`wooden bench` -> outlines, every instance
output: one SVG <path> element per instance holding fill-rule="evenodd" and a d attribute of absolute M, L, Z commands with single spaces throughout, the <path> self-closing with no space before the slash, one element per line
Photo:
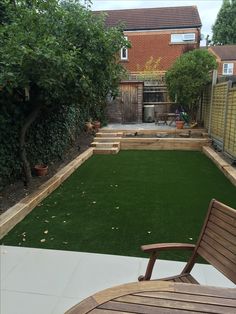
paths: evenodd
<path fill-rule="evenodd" d="M 236 285 L 236 210 L 218 201 L 213 199 L 210 203 L 208 211 L 198 240 L 196 244 L 174 243 L 143 245 L 141 248 L 143 251 L 151 254 L 147 267 L 145 275 L 139 277 L 139 281 L 150 280 L 151 278 L 154 265 L 160 251 L 171 249 L 177 250 L 182 249 L 191 250 L 192 254 L 181 274 L 171 277 L 159 279 L 170 281 L 190 283 L 198 284 L 197 280 L 190 274 L 198 256 L 200 256 L 224 275 Z"/>

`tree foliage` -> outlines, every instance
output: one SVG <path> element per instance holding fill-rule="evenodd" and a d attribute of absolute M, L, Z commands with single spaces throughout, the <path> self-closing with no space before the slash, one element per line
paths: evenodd
<path fill-rule="evenodd" d="M 198 49 L 184 54 L 178 58 L 170 70 L 167 71 L 166 76 L 166 81 L 170 97 L 173 101 L 177 100 L 177 103 L 183 106 L 190 116 L 191 120 L 195 120 L 196 118 L 197 111 L 200 97 L 204 87 L 211 79 L 211 71 L 217 67 L 215 59 L 207 50 L 202 50 Z"/>
<path fill-rule="evenodd" d="M 30 177 L 30 165 L 27 158 L 27 134 L 30 127 L 41 113 L 47 111 L 49 115 L 58 110 L 58 107 L 76 105 L 84 108 L 95 118 L 101 118 L 101 113 L 107 94 L 116 91 L 120 78 L 123 73 L 122 67 L 118 64 L 116 56 L 121 47 L 128 45 L 120 28 L 106 28 L 102 16 L 98 17 L 75 0 L 60 1 L 56 0 L 47 1 L 43 0 L 19 0 L 15 1 L 3 1 L 4 6 L 0 7 L 1 19 L 3 25 L 0 29 L 0 105 L 4 107 L 6 98 L 15 104 L 17 109 L 24 113 L 22 119 L 19 137 L 19 149 L 27 182 Z M 5 23 L 5 16 L 13 22 Z"/>
<path fill-rule="evenodd" d="M 217 16 L 216 22 L 215 23 L 212 28 L 213 33 L 213 37 L 212 38 L 213 44 L 221 45 L 232 44 L 236 44 L 236 0 L 224 0 L 221 8 Z"/>

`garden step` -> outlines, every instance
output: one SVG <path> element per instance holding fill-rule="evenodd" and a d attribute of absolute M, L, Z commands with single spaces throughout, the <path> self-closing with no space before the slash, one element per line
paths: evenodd
<path fill-rule="evenodd" d="M 109 133 L 109 137 L 121 137 L 123 136 L 123 132 L 117 132 L 113 133 Z M 96 137 L 107 137 L 108 135 L 107 133 L 99 132 L 97 134 L 96 132 Z"/>
<path fill-rule="evenodd" d="M 94 154 L 117 154 L 120 150 L 120 148 L 118 147 L 113 147 L 111 148 L 94 148 Z"/>
<path fill-rule="evenodd" d="M 116 147 L 120 147 L 120 143 L 118 142 L 95 142 L 91 143 L 92 148 L 93 147 L 100 148 L 109 148 Z"/>
<path fill-rule="evenodd" d="M 123 138 L 121 137 L 115 137 L 117 138 L 106 136 L 108 137 L 96 137 L 94 138 L 94 142 L 114 142 L 114 140 L 117 141 L 119 141 Z"/>

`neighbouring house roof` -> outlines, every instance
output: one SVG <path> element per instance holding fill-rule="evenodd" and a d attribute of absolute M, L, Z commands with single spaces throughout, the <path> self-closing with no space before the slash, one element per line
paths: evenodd
<path fill-rule="evenodd" d="M 217 57 L 223 61 L 225 61 L 236 60 L 236 45 L 226 45 L 222 46 L 212 46 L 208 48 L 213 51 L 213 52 Z"/>
<path fill-rule="evenodd" d="M 95 14 L 104 13 L 107 15 L 105 21 L 107 26 L 110 27 L 116 26 L 120 23 L 124 23 L 124 30 L 149 30 L 164 29 L 187 28 L 197 28 L 202 26 L 197 7 L 195 6 L 185 6 L 181 7 L 175 7 L 153 8 L 132 9 L 118 10 L 94 11 Z"/>

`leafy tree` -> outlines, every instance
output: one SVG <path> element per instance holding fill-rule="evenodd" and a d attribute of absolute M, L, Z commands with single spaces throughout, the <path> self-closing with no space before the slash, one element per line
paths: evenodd
<path fill-rule="evenodd" d="M 191 120 L 195 122 L 197 113 L 199 101 L 204 87 L 207 83 L 211 81 L 211 71 L 217 67 L 215 59 L 207 50 L 202 50 L 201 49 L 188 52 L 179 57 L 173 65 L 172 68 L 167 71 L 166 76 L 166 81 L 170 97 L 173 101 L 177 100 L 178 104 L 182 105 L 189 115 Z"/>
<path fill-rule="evenodd" d="M 236 44 L 236 0 L 224 0 L 221 8 L 217 16 L 216 22 L 215 23 L 212 28 L 213 33 L 213 37 L 212 38 L 213 44 L 221 45 L 232 44 Z"/>
<path fill-rule="evenodd" d="M 35 120 L 43 110 L 53 111 L 56 106 L 69 105 L 87 106 L 96 115 L 97 111 L 104 103 L 108 93 L 115 90 L 122 74 L 122 67 L 118 64 L 116 56 L 121 47 L 128 45 L 121 30 L 116 28 L 107 29 L 104 24 L 103 17 L 98 17 L 84 7 L 80 5 L 79 1 L 73 0 L 64 1 L 52 0 L 48 1 L 42 0 L 19 0 L 14 2 L 15 6 L 11 13 L 15 23 L 4 24 L 0 31 L 0 97 L 6 97 L 14 99 L 22 111 L 24 107 L 25 116 L 19 137 L 20 151 L 26 183 L 30 182 L 31 171 L 26 149 L 27 132 Z"/>

